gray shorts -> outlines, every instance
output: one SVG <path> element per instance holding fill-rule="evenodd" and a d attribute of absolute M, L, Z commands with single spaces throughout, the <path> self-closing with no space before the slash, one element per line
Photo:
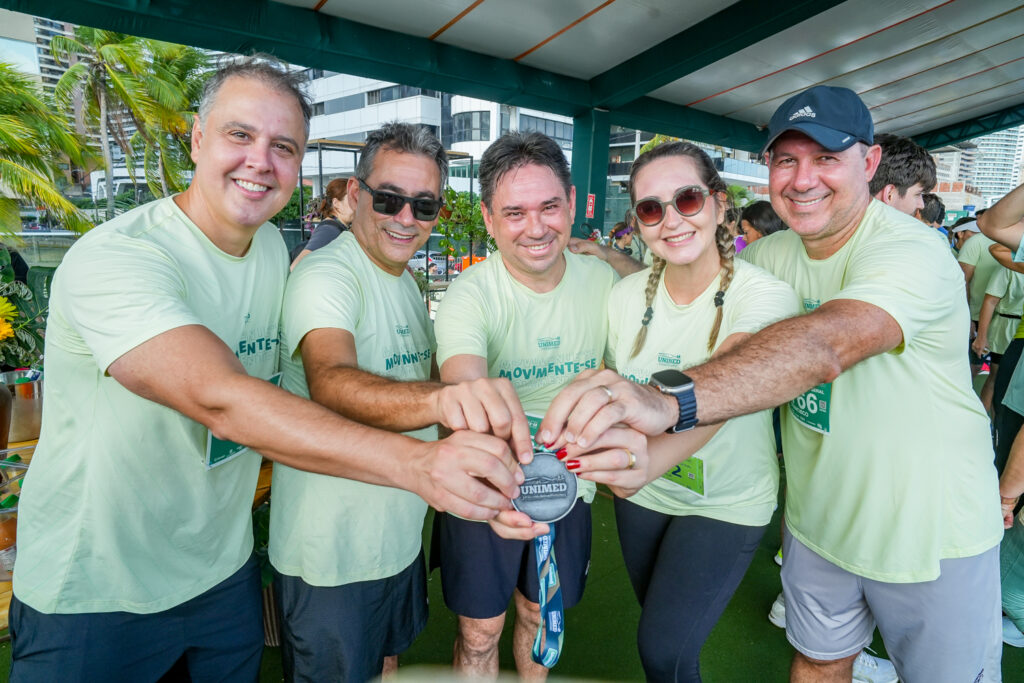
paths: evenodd
<path fill-rule="evenodd" d="M 973 557 L 940 560 L 940 577 L 933 581 L 914 583 L 887 583 L 864 578 L 841 568 L 816 554 L 785 530 L 782 577 L 785 596 L 787 638 L 796 649 L 809 658 L 825 661 L 840 659 L 856 654 L 871 642 L 876 623 L 900 679 L 906 683 L 999 681 L 1002 649 L 998 546 Z"/>

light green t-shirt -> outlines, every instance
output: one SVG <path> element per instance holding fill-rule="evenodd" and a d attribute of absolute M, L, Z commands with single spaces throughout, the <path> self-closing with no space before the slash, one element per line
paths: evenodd
<path fill-rule="evenodd" d="M 983 234 L 977 233 L 968 238 L 958 255 L 957 260 L 961 263 L 976 267 L 968 287 L 968 298 L 971 320 L 976 321 L 978 318 L 988 282 L 991 277 L 1000 266 L 988 250 L 995 242 Z"/>
<path fill-rule="evenodd" d="M 468 269 L 451 284 L 438 309 L 435 320 L 439 366 L 455 355 L 469 354 L 487 359 L 489 377 L 507 377 L 515 388 L 525 411 L 543 415 L 556 395 L 581 371 L 598 368 L 604 356 L 607 334 L 607 296 L 618 277 L 608 264 L 596 258 L 578 255 L 565 250 L 566 270 L 559 284 L 551 292 L 537 293 L 515 280 L 509 273 L 498 253 Z M 580 496 L 588 503 L 594 498 L 595 484 L 581 479 L 579 483 Z"/>
<path fill-rule="evenodd" d="M 899 583 L 929 581 L 938 577 L 940 559 L 974 556 L 998 544 L 1002 533 L 988 417 L 972 388 L 969 368 L 963 350 L 969 322 L 963 295 L 963 275 L 947 249 L 922 231 L 909 229 L 915 220 L 873 199 L 854 235 L 829 259 L 811 260 L 794 231 L 781 231 L 755 242 L 740 254 L 793 286 L 808 313 L 829 300 L 859 300 L 883 309 L 900 325 L 904 342 L 892 351 L 863 360 L 811 395 L 800 396 L 783 409 L 783 438 L 787 475 L 786 523 L 795 536 L 818 554 L 853 573 L 875 580 Z"/>
<path fill-rule="evenodd" d="M 997 304 L 988 329 L 988 340 L 991 351 L 998 354 L 1002 354 L 1013 338 L 1021 321 L 1021 314 L 1024 307 L 1024 274 L 1000 266 L 990 279 L 984 294 L 1001 298 Z"/>
<path fill-rule="evenodd" d="M 85 234 L 68 252 L 54 278 L 45 347 L 47 388 L 40 440 L 20 500 L 18 550 L 13 590 L 21 601 L 44 613 L 112 612 L 154 613 L 176 606 L 208 590 L 237 571 L 252 553 L 251 509 L 261 458 L 252 450 L 209 470 L 205 464 L 208 429 L 181 414 L 130 392 L 105 372 L 118 357 L 164 332 L 187 325 L 205 325 L 231 349 L 251 375 L 268 379 L 277 369 L 280 308 L 287 271 L 287 252 L 278 231 L 268 223 L 258 230 L 246 255 L 240 258 L 221 252 L 168 197 L 139 207 Z"/>
<path fill-rule="evenodd" d="M 695 514 L 735 524 L 762 526 L 769 522 L 776 506 L 779 471 L 770 409 L 728 420 L 702 449 L 630 498 L 631 502 L 671 516 Z M 676 304 L 666 290 L 663 273 L 653 303 L 654 312 L 643 348 L 634 359 L 630 356 L 645 308 L 645 292 L 649 269 L 626 277 L 613 288 L 608 303 L 609 337 L 605 363 L 630 380 L 646 385 L 652 373 L 667 369 L 684 370 L 709 359 L 707 344 L 716 316 L 714 297 L 720 282 L 718 277 L 691 304 Z M 722 321 L 715 348 L 734 333 L 755 333 L 772 322 L 799 314 L 799 303 L 791 287 L 763 270 L 744 261 L 736 260 L 734 277 L 725 295 Z"/>
<path fill-rule="evenodd" d="M 1003 399 L 1003 404 L 1019 414 L 1024 415 L 1024 370 L 1021 370 L 1022 366 L 1019 362 L 1017 367 L 1013 369 L 1010 381 Z M 1024 242 L 1014 252 L 1013 257 L 1013 261 L 1018 262 L 1024 262 Z M 1024 337 L 1024 319 L 1022 319 L 1015 334 L 1015 338 L 1020 338 Z"/>
<path fill-rule="evenodd" d="M 273 472 L 269 556 L 274 567 L 283 574 L 298 576 L 313 586 L 335 586 L 393 576 L 412 564 L 420 551 L 423 522 L 428 505 L 418 496 L 405 490 L 307 472 L 276 463 Z M 344 232 L 333 243 L 308 255 L 294 270 L 287 284 L 282 322 L 281 364 L 285 389 L 304 397 L 309 395 L 299 344 L 308 332 L 322 328 L 343 329 L 353 334 L 360 369 L 396 380 L 410 381 L 430 379 L 434 340 L 424 303 L 412 276 L 405 270 L 399 278 L 384 271 L 370 261 L 351 232 Z M 436 426 L 408 433 L 425 441 L 437 438 Z"/>

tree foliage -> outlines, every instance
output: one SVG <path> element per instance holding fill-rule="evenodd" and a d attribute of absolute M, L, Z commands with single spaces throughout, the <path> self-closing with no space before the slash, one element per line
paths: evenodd
<path fill-rule="evenodd" d="M 78 116 L 86 127 L 99 135 L 105 178 L 108 218 L 112 217 L 115 209 L 110 148 L 111 139 L 125 153 L 128 171 L 134 181 L 137 160 L 147 169 L 147 180 L 156 195 L 161 196 L 184 187 L 186 173 L 191 167 L 186 145 L 194 108 L 207 72 L 206 58 L 192 48 L 137 37 L 117 32 L 79 26 L 72 36 L 53 36 L 51 50 L 56 60 L 69 66 L 55 87 L 56 102 L 71 114 Z"/>
<path fill-rule="evenodd" d="M 95 161 L 83 140 L 69 131 L 67 122 L 55 109 L 53 103 L 47 100 L 34 80 L 11 65 L 0 61 L 0 229 L 8 232 L 21 230 L 19 203 L 26 200 L 36 206 L 45 207 L 52 215 L 69 229 L 84 231 L 92 225 L 86 216 L 61 194 L 56 185 L 59 165 L 67 160 L 79 166 L 87 166 Z"/>
<path fill-rule="evenodd" d="M 493 251 L 497 248 L 493 240 L 487 232 L 482 216 L 479 197 L 475 197 L 471 203 L 469 192 L 458 192 L 448 185 L 444 193 L 445 204 L 438 219 L 437 229 L 444 237 L 438 245 L 452 255 L 463 255 L 469 252 L 470 245 L 486 245 L 488 251 Z"/>

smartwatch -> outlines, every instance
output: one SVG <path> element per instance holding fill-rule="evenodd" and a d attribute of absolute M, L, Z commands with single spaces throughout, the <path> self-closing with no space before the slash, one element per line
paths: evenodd
<path fill-rule="evenodd" d="M 694 390 L 694 382 L 689 376 L 677 370 L 670 369 L 653 373 L 650 378 L 650 384 L 663 393 L 672 396 L 677 400 L 679 409 L 679 417 L 677 423 L 668 429 L 666 433 L 672 434 L 690 430 L 698 424 L 696 400 Z"/>

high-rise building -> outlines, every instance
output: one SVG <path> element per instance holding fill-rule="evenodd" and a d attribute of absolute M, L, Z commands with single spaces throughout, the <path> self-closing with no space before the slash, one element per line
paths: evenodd
<path fill-rule="evenodd" d="M 972 141 L 977 144 L 979 156 L 974 166 L 972 185 L 977 187 L 985 202 L 989 206 L 1021 183 L 1021 167 L 1024 162 L 1024 125 L 989 134 Z"/>
<path fill-rule="evenodd" d="M 948 182 L 973 183 L 975 165 L 980 157 L 978 146 L 974 141 L 968 140 L 931 151 L 936 164 L 937 182 Z"/>
<path fill-rule="evenodd" d="M 32 17 L 8 10 L 0 10 L 0 61 L 14 65 L 19 71 L 40 78 L 40 67 L 35 44 L 35 32 L 33 28 Z"/>

